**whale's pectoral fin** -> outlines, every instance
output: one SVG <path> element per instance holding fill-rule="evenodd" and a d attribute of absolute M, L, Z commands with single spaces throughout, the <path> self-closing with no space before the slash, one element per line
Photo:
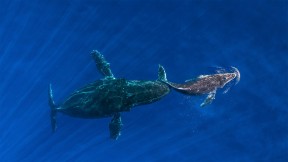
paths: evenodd
<path fill-rule="evenodd" d="M 206 98 L 200 106 L 203 107 L 207 105 L 213 103 L 211 102 L 215 99 L 216 91 L 217 90 L 210 92 Z"/>
<path fill-rule="evenodd" d="M 110 138 L 111 138 L 115 140 L 117 140 L 121 134 L 121 130 L 123 126 L 120 113 L 116 113 L 113 117 L 110 123 L 109 122 Z"/>
<path fill-rule="evenodd" d="M 110 68 L 110 64 L 106 61 L 104 57 L 99 51 L 95 50 L 94 49 L 91 53 L 91 55 L 95 62 L 98 70 L 99 70 L 101 74 L 105 76 L 105 78 L 110 79 L 114 79 L 114 76 Z"/>

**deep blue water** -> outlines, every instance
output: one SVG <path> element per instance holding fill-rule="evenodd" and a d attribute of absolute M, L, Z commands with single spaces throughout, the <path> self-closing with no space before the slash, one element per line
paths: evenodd
<path fill-rule="evenodd" d="M 92 161 L 115 161 L 119 162 L 152 161 L 202 161 L 227 161 L 231 162 L 256 161 L 288 161 L 288 70 L 288 0 L 254 1 L 247 2 L 210 0 L 206 1 L 181 1 L 171 0 L 131 1 L 53 0 L 0 0 L 0 7 L 0 131 L 0 161 L 6 162 L 15 161 Z M 73 90 L 102 77 L 96 69 L 95 65 L 89 54 L 94 49 L 99 50 L 111 64 L 112 71 L 116 77 L 143 80 L 156 80 L 158 64 L 162 64 L 166 69 L 168 80 L 176 82 L 183 82 L 198 75 L 210 73 L 213 66 L 235 66 L 241 71 L 241 81 L 226 94 L 217 93 L 215 102 L 204 108 L 200 108 L 200 104 L 205 97 L 188 97 L 173 91 L 163 99 L 153 104 L 136 107 L 130 112 L 122 114 L 124 129 L 120 138 L 116 141 L 110 140 L 108 128 L 109 118 L 91 120 L 74 118 L 60 114 L 57 115 L 58 129 L 53 135 L 50 124 L 50 110 L 48 104 L 48 84 L 52 83 L 56 102 L 60 104 Z"/>

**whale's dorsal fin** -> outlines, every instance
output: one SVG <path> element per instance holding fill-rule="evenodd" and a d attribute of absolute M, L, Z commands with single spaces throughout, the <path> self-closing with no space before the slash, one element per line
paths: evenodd
<path fill-rule="evenodd" d="M 93 58 L 96 64 L 96 66 L 99 71 L 105 78 L 106 79 L 115 79 L 115 78 L 110 68 L 110 63 L 107 62 L 104 57 L 99 51 L 95 50 L 94 49 L 91 53 L 91 55 Z"/>

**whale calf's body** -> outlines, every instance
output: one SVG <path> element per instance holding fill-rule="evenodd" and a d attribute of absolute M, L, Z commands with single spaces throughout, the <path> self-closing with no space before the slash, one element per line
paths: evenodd
<path fill-rule="evenodd" d="M 222 88 L 228 83 L 235 79 L 237 79 L 237 83 L 240 79 L 240 73 L 237 68 L 233 67 L 231 67 L 233 71 L 232 73 L 221 73 L 209 75 L 201 75 L 194 79 L 187 81 L 184 83 L 180 84 L 171 82 L 166 80 L 167 81 L 163 81 L 177 91 L 184 94 L 193 96 L 198 95 L 208 94 L 207 98 L 204 101 L 201 105 L 201 107 L 211 103 L 215 98 L 216 92 L 218 88 Z M 165 74 L 165 70 L 161 65 L 160 67 L 161 71 L 164 71 L 161 73 Z"/>

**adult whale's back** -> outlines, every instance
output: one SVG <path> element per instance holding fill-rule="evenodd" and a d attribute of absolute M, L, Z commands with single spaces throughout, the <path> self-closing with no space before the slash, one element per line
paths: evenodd
<path fill-rule="evenodd" d="M 159 100 L 167 94 L 169 93 L 170 89 L 167 85 L 162 82 L 158 81 L 143 81 L 137 80 L 115 79 L 102 79 L 89 84 L 71 94 L 64 103 L 57 108 L 57 112 L 61 112 L 74 117 L 85 118 L 101 118 L 113 116 L 116 113 L 128 111 L 134 106 L 152 103 Z"/>

